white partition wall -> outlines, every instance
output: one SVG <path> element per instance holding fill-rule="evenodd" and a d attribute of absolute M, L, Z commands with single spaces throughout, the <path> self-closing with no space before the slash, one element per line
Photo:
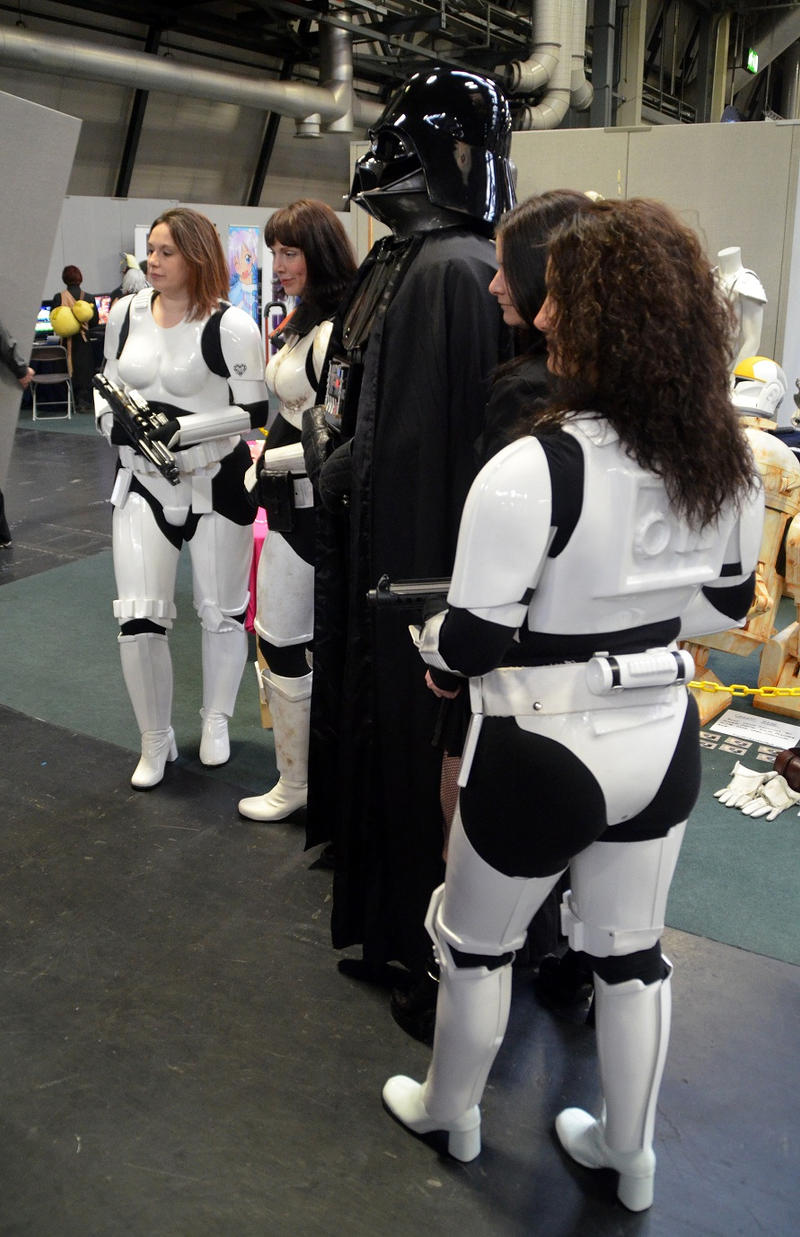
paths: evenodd
<path fill-rule="evenodd" d="M 80 130 L 80 120 L 0 92 L 0 198 L 0 233 L 3 243 L 3 260 L 0 266 L 0 317 L 25 354 L 29 353 L 37 311 Z M 0 375 L 0 487 L 4 483 L 16 425 L 22 389 L 4 366 Z"/>

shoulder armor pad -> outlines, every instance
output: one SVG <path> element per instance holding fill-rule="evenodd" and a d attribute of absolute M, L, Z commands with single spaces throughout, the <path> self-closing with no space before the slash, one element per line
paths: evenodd
<path fill-rule="evenodd" d="M 535 587 L 551 541 L 551 481 L 546 456 L 535 437 L 526 437 L 509 444 L 486 464 L 472 484 L 462 515 L 455 565 L 448 600 L 450 605 L 475 610 L 528 601 L 530 590 Z"/>
<path fill-rule="evenodd" d="M 265 368 L 264 350 L 259 330 L 253 318 L 237 307 L 229 306 L 218 316 L 220 349 L 227 370 L 226 377 L 250 380 L 263 380 Z M 210 326 L 215 314 L 207 325 Z"/>
<path fill-rule="evenodd" d="M 739 296 L 744 296 L 762 303 L 767 303 L 767 297 L 763 285 L 754 271 L 744 268 L 737 276 L 732 286 L 732 292 Z"/>

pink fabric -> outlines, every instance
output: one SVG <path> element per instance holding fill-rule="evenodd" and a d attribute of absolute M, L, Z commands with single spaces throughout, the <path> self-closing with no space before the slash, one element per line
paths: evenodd
<path fill-rule="evenodd" d="M 249 631 L 254 631 L 254 622 L 257 606 L 257 573 L 259 560 L 264 541 L 268 531 L 267 518 L 265 510 L 259 506 L 253 528 L 253 536 L 254 540 L 249 585 L 250 596 L 245 621 L 245 628 Z M 254 462 L 260 455 L 263 448 L 263 439 L 247 442 Z"/>

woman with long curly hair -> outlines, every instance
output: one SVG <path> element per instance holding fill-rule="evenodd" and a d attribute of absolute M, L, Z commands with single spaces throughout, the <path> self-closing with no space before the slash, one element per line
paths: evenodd
<path fill-rule="evenodd" d="M 424 1084 L 397 1075 L 382 1092 L 389 1111 L 414 1133 L 447 1130 L 450 1154 L 467 1161 L 480 1152 L 480 1099 L 508 1020 L 512 962 L 530 919 L 568 865 L 572 886 L 561 906 L 571 948 L 584 953 L 594 977 L 602 1110 L 597 1120 L 579 1108 L 565 1109 L 555 1120 L 560 1143 L 579 1164 L 618 1172 L 618 1198 L 635 1212 L 651 1206 L 654 1176 L 653 1125 L 669 1032 L 671 966 L 659 949 L 668 891 L 700 777 L 697 709 L 685 685 L 694 667 L 677 642 L 742 622 L 752 597 L 763 515 L 761 484 L 728 398 L 730 319 L 697 238 L 667 208 L 653 201 L 597 202 L 561 226 L 550 241 L 546 298 L 533 323 L 547 338 L 548 365 L 560 389 L 552 408 L 535 414 L 530 433 L 501 450 L 478 474 L 465 505 L 447 609 L 430 619 L 415 637 L 435 690 L 449 689 L 454 674 L 468 677 L 473 715 L 462 768 L 460 800 L 450 839 L 445 882 L 433 895 L 426 922 L 440 963 L 440 981 L 432 1062 Z"/>

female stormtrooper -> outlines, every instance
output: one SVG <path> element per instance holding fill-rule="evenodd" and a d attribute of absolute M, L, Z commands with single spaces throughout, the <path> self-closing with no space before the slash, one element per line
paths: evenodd
<path fill-rule="evenodd" d="M 641 389 L 642 372 L 657 364 L 647 340 L 621 336 L 614 318 L 618 305 L 633 321 L 643 293 L 638 272 L 684 248 L 684 279 L 713 296 L 710 271 L 681 227 L 660 207 L 604 202 L 566 225 L 551 250 L 548 285 L 563 261 L 557 310 L 548 298 L 534 323 L 548 338 L 548 364 L 555 374 L 583 381 L 605 413 L 554 411 L 546 427 L 498 452 L 477 477 L 464 508 L 447 610 L 412 632 L 439 692 L 447 689 L 446 671 L 468 676 L 472 716 L 460 778 L 461 796 L 449 846 L 445 883 L 432 896 L 426 923 L 440 963 L 440 982 L 432 1063 L 424 1085 L 397 1075 L 384 1087 L 384 1103 L 415 1133 L 447 1130 L 451 1155 L 469 1161 L 481 1150 L 479 1102 L 508 1018 L 513 953 L 523 944 L 528 922 L 568 865 L 572 884 L 561 910 L 571 949 L 586 953 L 595 977 L 597 1042 L 605 1109 L 598 1121 L 579 1109 L 566 1109 L 555 1121 L 560 1143 L 580 1164 L 619 1172 L 618 1196 L 629 1209 L 642 1210 L 653 1202 L 653 1125 L 669 1030 L 671 968 L 659 948 L 668 891 L 699 780 L 698 716 L 685 686 L 693 665 L 676 640 L 741 622 L 749 604 L 763 518 L 763 497 L 728 401 L 724 310 L 697 306 L 703 346 L 684 362 L 690 376 L 709 364 L 703 350 L 716 344 L 713 384 L 697 390 L 703 424 L 691 446 L 701 455 L 717 443 L 729 472 L 705 489 L 702 506 L 680 482 L 685 453 L 672 450 L 686 430 L 683 400 L 672 414 L 659 374 L 652 393 Z M 646 464 L 635 457 L 639 427 L 657 416 L 674 421 L 663 455 Z M 573 312 L 574 339 L 562 333 L 564 316 Z M 663 376 L 681 368 L 673 350 Z M 590 350 L 569 352 L 576 339 Z M 658 304 L 653 321 L 668 321 Z"/>
<path fill-rule="evenodd" d="M 265 240 L 273 255 L 273 273 L 289 297 L 300 298 L 286 328 L 284 344 L 267 364 L 267 386 L 279 399 L 279 411 L 269 430 L 266 448 L 247 481 L 256 483 L 259 503 L 266 508 L 269 530 L 259 559 L 255 629 L 266 666 L 260 675 L 272 716 L 278 781 L 268 792 L 240 800 L 238 810 L 248 820 L 281 821 L 306 805 L 311 688 L 310 649 L 314 627 L 314 498 L 312 484 L 306 473 L 301 436 L 303 412 L 314 405 L 331 334 L 331 316 L 356 265 L 352 249 L 341 222 L 326 204 L 304 198 L 272 214 L 265 227 Z"/>
<path fill-rule="evenodd" d="M 180 547 L 187 543 L 192 561 L 194 603 L 202 625 L 203 717 L 200 758 L 204 765 L 222 765 L 230 756 L 227 722 L 232 713 L 248 653 L 243 621 L 247 606 L 254 512 L 242 481 L 251 459 L 241 434 L 265 423 L 268 407 L 261 336 L 251 317 L 219 300 L 228 279 L 220 243 L 211 222 L 194 211 L 178 207 L 156 220 L 149 235 L 149 276 L 154 286 L 117 302 L 110 313 L 105 336 L 105 376 L 125 390 L 134 391 L 167 414 L 161 437 L 174 452 L 180 478 L 175 486 L 130 445 L 119 445 L 119 466 L 113 493 L 113 556 L 118 595 L 113 608 L 120 625 L 119 643 L 123 673 L 142 738 L 142 753 L 130 784 L 141 790 L 161 782 L 167 760 L 177 759 L 177 749 L 171 723 L 173 677 L 167 634 L 177 613 L 173 599 Z M 113 443 L 123 444 L 107 402 L 96 397 L 97 428 Z"/>

